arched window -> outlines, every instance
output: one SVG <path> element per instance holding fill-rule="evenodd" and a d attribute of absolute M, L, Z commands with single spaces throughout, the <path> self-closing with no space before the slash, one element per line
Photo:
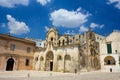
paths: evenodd
<path fill-rule="evenodd" d="M 38 61 L 38 57 L 35 57 L 35 61 Z"/>
<path fill-rule="evenodd" d="M 58 46 L 60 46 L 60 41 L 59 39 Z"/>
<path fill-rule="evenodd" d="M 62 60 L 62 57 L 59 55 L 58 54 L 57 60 Z"/>
<path fill-rule="evenodd" d="M 40 58 L 40 61 L 43 61 L 44 59 L 42 55 Z"/>
<path fill-rule="evenodd" d="M 63 42 L 63 46 L 65 42 L 65 41 L 64 39 Z"/>
<path fill-rule="evenodd" d="M 54 57 L 53 52 L 51 52 L 51 51 L 46 54 L 46 59 L 49 60 L 53 60 Z"/>
<path fill-rule="evenodd" d="M 53 37 L 51 37 L 51 41 L 53 41 Z"/>
<path fill-rule="evenodd" d="M 110 56 L 106 56 L 108 57 L 105 57 L 104 61 L 104 65 L 115 65 L 115 61 L 114 57 Z"/>
<path fill-rule="evenodd" d="M 70 55 L 65 55 L 65 60 L 71 60 L 71 59 Z"/>

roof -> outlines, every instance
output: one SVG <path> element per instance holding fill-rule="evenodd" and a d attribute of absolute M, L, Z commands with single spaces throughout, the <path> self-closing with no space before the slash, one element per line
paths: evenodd
<path fill-rule="evenodd" d="M 12 36 L 9 34 L 1 34 L 0 32 L 0 39 L 15 40 L 16 41 L 25 43 L 35 45 L 36 43 L 32 41 L 24 39 L 25 38 L 19 38 Z"/>

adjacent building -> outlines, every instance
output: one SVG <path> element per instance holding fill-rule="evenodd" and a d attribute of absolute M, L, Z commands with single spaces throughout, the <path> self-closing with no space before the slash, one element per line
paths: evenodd
<path fill-rule="evenodd" d="M 31 38 L 29 37 L 24 38 L 31 41 L 32 41 L 36 43 L 36 47 L 39 48 L 44 48 L 45 46 L 45 41 L 40 39 Z"/>
<path fill-rule="evenodd" d="M 35 50 L 35 42 L 21 38 L 14 37 L 9 34 L 0 34 L 0 69 L 1 71 L 5 71 L 20 70 L 31 70 L 33 66 L 33 58 Z"/>
<path fill-rule="evenodd" d="M 100 41 L 100 54 L 101 68 L 102 71 L 111 71 L 116 72 L 120 71 L 120 31 L 116 30 L 114 31 L 109 35 Z"/>
<path fill-rule="evenodd" d="M 60 35 L 56 29 L 52 27 L 53 28 L 50 28 L 46 35 L 46 38 L 45 47 L 40 49 L 37 49 L 34 56 L 34 68 L 35 70 L 48 71 L 65 72 L 75 72 L 76 70 L 79 71 L 88 71 L 99 70 L 100 68 L 100 58 L 99 45 L 99 41 L 105 37 L 99 35 L 94 32 L 93 32 L 90 30 L 82 34 L 70 35 L 68 34 Z"/>

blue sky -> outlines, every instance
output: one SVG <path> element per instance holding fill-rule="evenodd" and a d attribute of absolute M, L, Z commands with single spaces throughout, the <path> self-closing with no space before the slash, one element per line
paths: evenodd
<path fill-rule="evenodd" d="M 0 0 L 0 33 L 1 33 L 5 34 L 9 32 L 14 36 L 23 38 L 28 37 L 36 38 L 45 40 L 47 30 L 52 26 L 53 26 L 58 30 L 60 34 L 66 34 L 64 33 L 71 34 L 81 34 L 86 31 L 90 28 L 97 33 L 103 35 L 107 35 L 113 31 L 114 29 L 120 30 L 120 0 Z"/>

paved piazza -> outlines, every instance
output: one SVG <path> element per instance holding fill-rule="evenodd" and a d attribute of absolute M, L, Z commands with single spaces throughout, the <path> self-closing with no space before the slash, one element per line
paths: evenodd
<path fill-rule="evenodd" d="M 73 73 L 67 73 L 51 72 L 47 72 L 43 71 L 45 72 L 39 71 L 12 71 L 12 72 L 10 71 L 6 72 L 8 71 L 0 71 L 0 80 L 120 80 L 120 72 L 99 72 L 101 71 L 97 72 L 84 72 L 75 74 Z"/>

